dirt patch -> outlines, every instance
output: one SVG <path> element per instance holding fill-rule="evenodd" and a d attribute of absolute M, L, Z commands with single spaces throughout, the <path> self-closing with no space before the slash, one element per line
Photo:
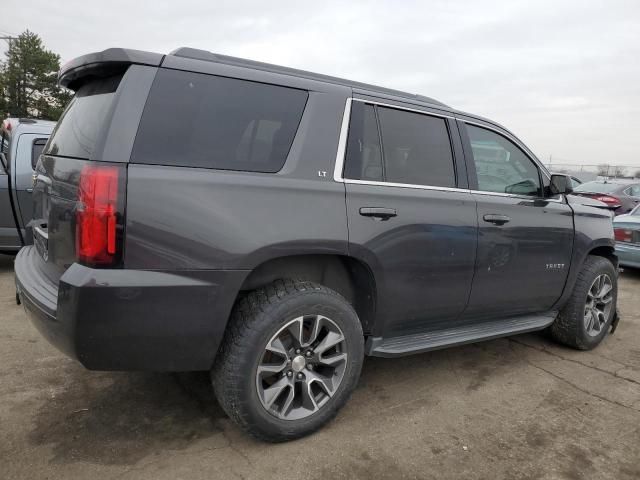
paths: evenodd
<path fill-rule="evenodd" d="M 94 463 L 131 465 L 157 450 L 174 450 L 187 447 L 196 440 L 213 435 L 221 430 L 216 421 L 224 416 L 215 399 L 206 374 L 109 374 L 86 372 L 76 365 L 71 365 L 62 385 L 42 406 L 34 417 L 34 427 L 28 438 L 33 445 L 53 445 L 53 462 L 60 463 L 87 461 Z"/>

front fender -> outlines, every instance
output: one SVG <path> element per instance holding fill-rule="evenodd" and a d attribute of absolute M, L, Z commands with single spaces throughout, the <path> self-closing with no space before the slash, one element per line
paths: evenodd
<path fill-rule="evenodd" d="M 613 228 L 613 215 L 607 210 L 573 202 L 570 206 L 573 211 L 575 235 L 570 268 L 562 295 L 552 309 L 560 309 L 572 293 L 578 275 L 587 257 L 592 253 L 605 254 L 609 258 L 616 258 L 614 252 L 615 242 Z"/>

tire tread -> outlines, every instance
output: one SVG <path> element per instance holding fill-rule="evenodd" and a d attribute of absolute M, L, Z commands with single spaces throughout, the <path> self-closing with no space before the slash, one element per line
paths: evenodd
<path fill-rule="evenodd" d="M 320 284 L 304 280 L 282 279 L 250 292 L 239 299 L 233 311 L 211 372 L 211 376 L 217 400 L 233 421 L 239 425 L 242 429 L 260 440 L 273 442 L 285 441 L 300 437 L 315 430 L 315 426 L 302 434 L 298 429 L 282 430 L 266 434 L 262 428 L 253 421 L 248 414 L 247 400 L 243 395 L 242 381 L 246 379 L 246 371 L 237 367 L 243 364 L 248 349 L 255 348 L 255 338 L 261 334 L 265 316 L 274 307 L 280 303 L 311 292 L 323 293 L 339 300 L 357 316 L 350 305 L 341 295 L 329 288 Z M 335 407 L 329 416 L 325 418 L 325 422 L 330 421 L 340 409 Z"/>
<path fill-rule="evenodd" d="M 577 277 L 572 294 L 569 298 L 551 327 L 550 331 L 552 338 L 561 343 L 579 350 L 588 350 L 593 348 L 601 341 L 601 337 L 595 344 L 592 342 L 586 342 L 582 333 L 584 322 L 584 301 L 583 297 L 591 286 L 594 278 L 604 270 L 613 266 L 609 260 L 603 257 L 589 255 L 585 261 L 582 268 Z M 608 325 L 604 329 L 606 333 Z"/>

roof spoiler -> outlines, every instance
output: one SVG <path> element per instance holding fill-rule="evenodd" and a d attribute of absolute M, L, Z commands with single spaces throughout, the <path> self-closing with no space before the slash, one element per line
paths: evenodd
<path fill-rule="evenodd" d="M 78 57 L 68 62 L 62 66 L 58 75 L 58 84 L 72 90 L 77 90 L 85 77 L 104 77 L 113 75 L 124 72 L 131 64 L 155 66 L 159 66 L 164 58 L 163 54 L 142 51 L 129 49 L 115 48 L 111 48 L 100 52 L 92 53 Z"/>

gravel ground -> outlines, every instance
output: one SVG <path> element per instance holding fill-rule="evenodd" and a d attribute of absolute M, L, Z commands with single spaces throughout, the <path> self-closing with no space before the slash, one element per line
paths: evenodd
<path fill-rule="evenodd" d="M 466 478 L 507 479 L 639 479 L 640 471 L 640 271 L 627 271 L 621 275 L 619 302 L 623 317 L 619 330 L 593 352 L 579 352 L 558 346 L 538 334 L 525 335 L 399 359 L 367 358 L 360 383 L 350 402 L 333 423 L 313 436 L 287 444 L 271 445 L 257 442 L 239 432 L 217 405 L 205 374 L 168 374 L 91 372 L 63 356 L 40 337 L 14 299 L 12 257 L 0 257 L 0 477 L 8 479 L 88 479 L 268 479 L 272 478 L 333 479 Z"/>

